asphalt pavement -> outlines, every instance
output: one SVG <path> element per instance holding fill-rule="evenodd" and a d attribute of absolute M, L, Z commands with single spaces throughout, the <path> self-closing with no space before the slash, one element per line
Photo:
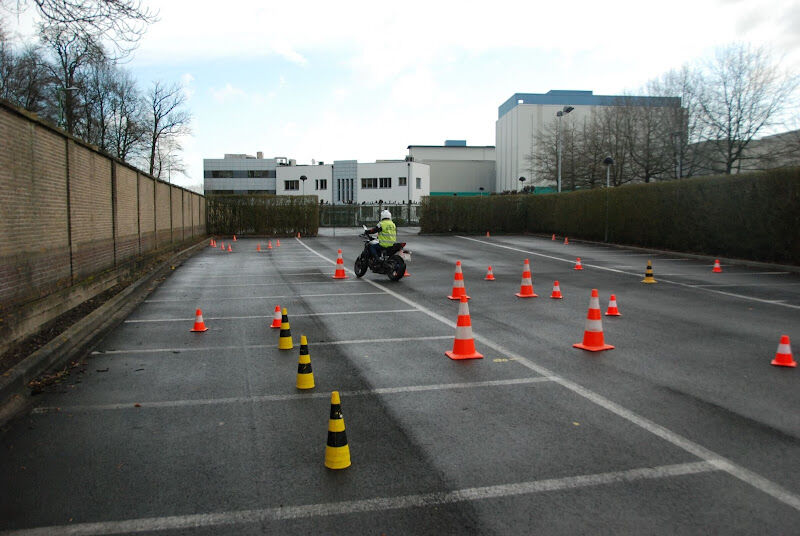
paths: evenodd
<path fill-rule="evenodd" d="M 362 246 L 355 229 L 326 229 L 323 237 L 273 240 L 238 239 L 230 252 L 208 247 L 179 267 L 130 316 L 87 353 L 85 371 L 37 398 L 32 411 L 10 422 L 0 433 L 0 534 L 734 534 L 794 534 L 800 524 L 800 369 L 771 366 L 781 334 L 800 342 L 800 275 L 787 270 L 724 263 L 717 274 L 707 260 L 529 236 L 420 236 L 398 229 L 411 251 L 407 277 L 396 283 L 372 272 L 357 280 L 351 270 Z M 461 260 L 475 345 L 484 359 L 453 361 L 443 353 L 453 348 L 459 304 L 450 300 L 456 261 Z M 333 471 L 323 466 L 332 391 L 339 390 L 352 466 Z M 583 339 L 591 289 L 598 289 L 603 313 L 615 293 L 621 317 L 603 316 L 604 339 L 616 349 L 592 353 L 572 347 Z M 307 335 L 316 387 L 306 392 L 295 388 L 300 335 Z M 288 310 L 294 349 L 278 350 L 278 330 L 269 327 L 276 305 Z M 525 258 L 530 260 L 536 298 L 517 299 Z M 348 279 L 333 279 L 337 249 L 342 248 Z M 647 261 L 651 259 L 657 284 L 641 284 Z M 209 331 L 190 333 L 198 307 Z M 549 299 L 554 281 L 558 279 L 564 299 Z M 497 280 L 483 280 L 490 264 Z M 584 270 L 573 270 L 579 256 Z"/>

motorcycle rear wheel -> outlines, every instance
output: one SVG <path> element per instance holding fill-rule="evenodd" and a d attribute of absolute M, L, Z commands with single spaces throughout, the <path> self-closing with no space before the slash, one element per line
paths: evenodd
<path fill-rule="evenodd" d="M 387 263 L 390 268 L 387 274 L 388 278 L 393 281 L 397 281 L 401 279 L 404 275 L 406 270 L 406 266 L 404 260 L 397 255 L 393 255 L 388 259 Z"/>
<path fill-rule="evenodd" d="M 354 271 L 357 278 L 361 278 L 365 274 L 367 270 L 367 266 L 368 262 L 364 255 L 359 255 L 356 259 L 354 265 Z"/>

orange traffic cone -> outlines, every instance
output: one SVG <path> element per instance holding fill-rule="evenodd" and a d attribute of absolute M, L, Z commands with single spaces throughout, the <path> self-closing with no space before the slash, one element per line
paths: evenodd
<path fill-rule="evenodd" d="M 592 289 L 590 301 L 585 327 L 583 342 L 574 344 L 573 347 L 579 348 L 591 351 L 599 351 L 613 349 L 614 346 L 605 344 L 603 332 L 601 315 L 599 305 L 599 298 L 597 289 Z"/>
<path fill-rule="evenodd" d="M 618 309 L 615 295 L 611 293 L 609 303 L 607 310 L 605 314 L 607 316 L 622 316 Z"/>
<path fill-rule="evenodd" d="M 228 244 L 227 252 L 228 250 L 228 252 L 232 252 L 232 248 L 230 244 Z"/>
<path fill-rule="evenodd" d="M 342 250 L 338 249 L 337 253 L 336 268 L 335 273 L 333 277 L 335 279 L 343 279 L 347 278 L 345 273 L 342 255 Z"/>
<path fill-rule="evenodd" d="M 301 234 L 302 233 L 298 232 L 296 237 L 299 239 L 300 237 L 301 239 Z"/>
<path fill-rule="evenodd" d="M 257 251 L 260 252 L 261 250 L 261 246 L 259 243 L 257 246 Z"/>
<path fill-rule="evenodd" d="M 486 235 L 487 238 L 490 237 L 490 232 L 488 231 L 487 230 Z"/>
<path fill-rule="evenodd" d="M 580 257 L 577 257 L 576 260 L 575 267 L 574 265 L 574 270 L 583 270 Z"/>
<path fill-rule="evenodd" d="M 527 298 L 538 297 L 538 295 L 534 293 L 532 283 L 531 273 L 530 268 L 529 259 L 525 259 L 524 264 L 522 277 L 520 289 L 520 292 L 515 294 L 517 296 L 521 298 Z"/>
<path fill-rule="evenodd" d="M 237 241 L 236 235 L 234 233 L 233 237 L 233 241 Z"/>
<path fill-rule="evenodd" d="M 496 280 L 493 274 L 493 271 L 491 266 L 488 266 L 487 275 L 486 273 L 485 280 L 492 281 Z"/>
<path fill-rule="evenodd" d="M 201 309 L 196 309 L 196 317 L 195 322 L 193 328 L 189 331 L 194 332 L 205 332 L 208 328 L 205 326 L 203 318 Z"/>
<path fill-rule="evenodd" d="M 280 245 L 280 240 L 278 239 L 276 240 L 277 244 L 276 242 L 276 247 L 280 247 L 281 243 Z"/>
<path fill-rule="evenodd" d="M 782 335 L 775 357 L 771 364 L 775 366 L 796 367 L 797 365 L 793 358 L 788 335 Z"/>
<path fill-rule="evenodd" d="M 211 239 L 210 240 L 209 246 L 211 247 L 215 247 L 214 243 L 214 239 L 213 238 Z"/>
<path fill-rule="evenodd" d="M 722 271 L 720 264 L 719 259 L 715 259 L 714 268 L 713 266 L 712 272 L 715 273 L 721 273 Z"/>
<path fill-rule="evenodd" d="M 275 309 L 272 323 L 269 328 L 276 328 L 281 329 L 282 317 L 280 306 L 276 306 Z"/>
<path fill-rule="evenodd" d="M 270 250 L 272 249 L 272 244 L 270 239 L 268 242 L 268 244 L 267 249 Z"/>
<path fill-rule="evenodd" d="M 569 243 L 568 237 L 566 237 L 565 236 L 564 245 L 568 245 Z"/>
<path fill-rule="evenodd" d="M 553 289 L 550 298 L 555 299 L 563 299 L 563 296 L 560 289 L 559 282 L 556 280 L 554 283 Z"/>
<path fill-rule="evenodd" d="M 556 240 L 556 238 L 555 234 L 552 234 L 552 236 L 551 240 L 554 241 Z"/>
<path fill-rule="evenodd" d="M 225 247 L 224 242 L 221 242 L 220 245 L 220 249 L 225 250 Z"/>
<path fill-rule="evenodd" d="M 407 267 L 404 272 L 403 278 L 404 277 L 409 277 L 411 274 L 407 271 Z"/>
<path fill-rule="evenodd" d="M 466 293 L 461 265 L 461 261 L 460 260 L 456 262 L 456 267 L 454 277 L 454 281 L 452 290 L 452 294 L 446 297 L 452 300 L 459 300 L 462 296 L 469 300 L 470 298 Z"/>
<path fill-rule="evenodd" d="M 477 352 L 475 348 L 471 325 L 471 319 L 469 313 L 467 297 L 462 295 L 460 300 L 456 331 L 455 336 L 453 350 L 444 352 L 447 356 L 454 360 L 471 359 L 483 358 L 483 355 Z"/>

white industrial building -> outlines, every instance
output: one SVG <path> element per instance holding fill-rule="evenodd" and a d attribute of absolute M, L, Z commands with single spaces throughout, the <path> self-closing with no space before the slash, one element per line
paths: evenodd
<path fill-rule="evenodd" d="M 430 195 L 480 195 L 494 192 L 496 179 L 495 160 L 495 146 L 468 146 L 465 140 L 446 140 L 444 146 L 420 145 L 408 145 L 408 158 L 417 163 L 423 163 L 430 166 Z"/>
<path fill-rule="evenodd" d="M 627 106 L 660 107 L 680 107 L 680 97 L 662 97 L 594 95 L 592 91 L 552 90 L 544 94 L 516 93 L 499 107 L 496 125 L 496 180 L 494 189 L 498 192 L 514 190 L 519 190 L 523 184 L 518 178 L 526 177 L 525 186 L 550 186 L 554 183 L 551 178 L 531 177 L 530 165 L 526 157 L 536 151 L 536 135 L 552 125 L 560 111 L 563 116 L 565 109 L 573 122 L 590 118 L 598 107 L 618 106 L 623 104 Z"/>
<path fill-rule="evenodd" d="M 209 194 L 274 194 L 276 190 L 276 170 L 278 166 L 287 165 L 294 162 L 284 157 L 278 157 L 265 159 L 262 152 L 258 152 L 256 156 L 244 154 L 225 154 L 223 159 L 203 159 L 204 179 L 204 193 Z"/>
<path fill-rule="evenodd" d="M 384 160 L 371 163 L 360 163 L 354 160 L 336 160 L 333 164 L 303 165 L 292 164 L 277 166 L 276 171 L 276 195 L 317 195 L 322 202 L 333 204 L 390 203 L 417 203 L 430 193 L 430 167 L 425 164 L 403 160 Z"/>

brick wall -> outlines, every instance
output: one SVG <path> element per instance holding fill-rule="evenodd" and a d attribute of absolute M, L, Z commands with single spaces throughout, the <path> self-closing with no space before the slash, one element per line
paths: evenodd
<path fill-rule="evenodd" d="M 205 233 L 205 197 L 155 179 L 87 145 L 29 114 L 0 100 L 0 341 L 0 352 L 16 334 L 12 320 L 36 301 L 67 290 L 104 270 L 124 267 L 139 256 Z"/>

